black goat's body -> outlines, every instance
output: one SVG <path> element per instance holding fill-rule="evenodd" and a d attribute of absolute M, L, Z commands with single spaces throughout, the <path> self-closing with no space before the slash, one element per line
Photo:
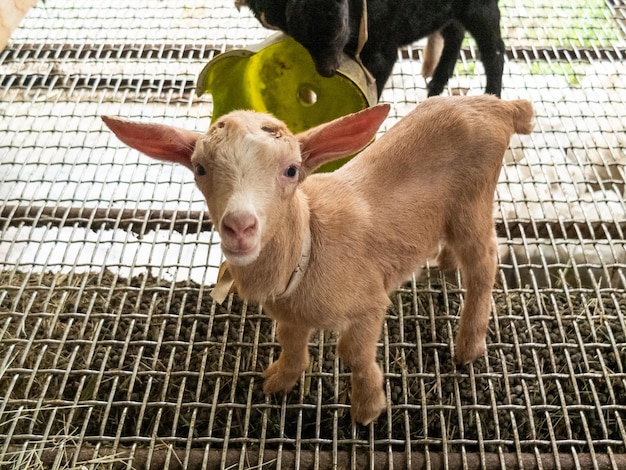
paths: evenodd
<path fill-rule="evenodd" d="M 360 54 L 363 64 L 376 79 L 379 97 L 397 59 L 398 48 L 410 44 L 439 30 L 443 38 L 444 47 L 438 64 L 428 85 L 429 96 L 440 94 L 452 75 L 466 29 L 475 38 L 486 73 L 486 92 L 500 96 L 504 56 L 504 46 L 500 30 L 500 15 L 497 0 L 367 0 L 368 39 Z M 248 5 L 257 18 L 266 26 L 280 29 L 301 43 L 311 54 L 320 75 L 331 76 L 337 69 L 341 52 L 354 56 L 357 50 L 359 27 L 363 11 L 363 0 L 247 0 Z"/>

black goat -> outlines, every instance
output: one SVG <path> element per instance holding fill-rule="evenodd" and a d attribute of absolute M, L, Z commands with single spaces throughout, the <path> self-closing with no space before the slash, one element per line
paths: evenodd
<path fill-rule="evenodd" d="M 500 30 L 500 11 L 496 0 L 236 0 L 236 5 L 247 5 L 265 27 L 281 30 L 299 42 L 310 52 L 319 74 L 323 76 L 331 76 L 337 70 L 340 55 L 342 51 L 354 57 L 357 49 L 359 29 L 364 9 L 363 2 L 367 2 L 368 39 L 360 54 L 363 64 L 376 79 L 379 97 L 397 58 L 397 49 L 440 31 L 444 41 L 443 51 L 428 86 L 428 96 L 441 94 L 452 74 L 466 30 L 475 38 L 486 73 L 486 92 L 500 97 L 504 57 L 504 46 Z"/>

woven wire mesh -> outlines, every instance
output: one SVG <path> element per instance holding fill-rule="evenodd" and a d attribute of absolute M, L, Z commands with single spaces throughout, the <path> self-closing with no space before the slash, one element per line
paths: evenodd
<path fill-rule="evenodd" d="M 45 0 L 31 10 L 0 56 L 0 415 L 0 462 L 15 468 L 137 468 L 298 467 L 303 468 L 346 467 L 511 468 L 626 468 L 626 437 L 626 256 L 624 188 L 626 83 L 624 70 L 626 6 L 621 2 L 501 2 L 503 35 L 507 46 L 503 98 L 529 98 L 535 105 L 537 124 L 533 135 L 513 138 L 497 190 L 496 224 L 499 237 L 499 265 L 486 355 L 467 368 L 454 365 L 451 346 L 465 292 L 458 275 L 444 275 L 432 266 L 394 292 L 379 347 L 388 405 L 376 424 L 364 428 L 350 422 L 349 373 L 335 355 L 336 338 L 332 332 L 320 332 L 310 341 L 311 364 L 293 393 L 264 397 L 261 373 L 279 354 L 274 325 L 259 307 L 232 297 L 223 305 L 212 303 L 209 292 L 221 260 L 218 239 L 205 212 L 205 203 L 186 170 L 150 161 L 120 144 L 102 125 L 99 115 L 115 114 L 198 129 L 207 128 L 212 112 L 211 96 L 194 96 L 197 73 L 217 52 L 258 42 L 269 35 L 245 8 L 238 12 L 230 0 L 99 2 Z M 399 60 L 381 99 L 393 106 L 383 132 L 427 96 L 421 72 L 422 41 L 399 51 Z M 481 93 L 485 77 L 473 41 L 468 37 L 446 93 Z"/>

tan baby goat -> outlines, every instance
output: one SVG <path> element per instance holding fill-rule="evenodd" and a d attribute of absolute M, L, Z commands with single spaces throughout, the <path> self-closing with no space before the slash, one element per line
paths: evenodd
<path fill-rule="evenodd" d="M 458 363 L 468 363 L 483 355 L 490 311 L 490 300 L 497 267 L 493 214 L 494 191 L 511 134 L 531 132 L 533 111 L 529 101 L 504 101 L 488 95 L 473 97 L 437 97 L 428 99 L 342 168 L 332 173 L 310 174 L 323 163 L 355 153 L 369 143 L 388 114 L 389 105 L 380 105 L 349 115 L 294 136 L 282 122 L 270 116 L 249 111 L 235 111 L 218 119 L 205 135 L 159 124 L 138 123 L 105 116 L 105 122 L 124 143 L 150 156 L 182 164 L 193 170 L 196 182 L 205 197 L 239 294 L 246 299 L 262 303 L 266 312 L 278 322 L 277 333 L 282 349 L 280 357 L 265 370 L 264 393 L 291 390 L 308 366 L 308 340 L 314 328 L 338 331 L 337 353 L 352 371 L 352 418 L 365 425 L 376 419 L 386 404 L 381 370 L 376 362 L 376 351 L 390 292 L 421 267 L 425 260 L 439 252 L 440 265 L 460 268 L 466 292 L 454 351 Z"/>

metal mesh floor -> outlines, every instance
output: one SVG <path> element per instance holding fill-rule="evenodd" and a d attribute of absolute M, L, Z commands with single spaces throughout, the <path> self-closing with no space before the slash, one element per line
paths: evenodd
<path fill-rule="evenodd" d="M 0 467 L 15 468 L 405 468 L 626 468 L 626 206 L 624 202 L 626 152 L 626 5 L 621 1 L 501 1 L 503 34 L 507 46 L 503 98 L 529 98 L 535 105 L 537 122 L 534 134 L 512 140 L 497 191 L 496 219 L 500 245 L 499 264 L 486 356 L 466 368 L 453 365 L 451 344 L 464 294 L 458 275 L 445 276 L 432 266 L 394 293 L 379 349 L 389 406 L 374 426 L 353 426 L 349 417 L 348 372 L 334 354 L 336 341 L 332 332 L 321 332 L 311 340 L 311 366 L 293 392 L 284 396 L 263 396 L 261 373 L 279 352 L 273 324 L 256 305 L 245 305 L 235 297 L 223 305 L 213 304 L 208 294 L 221 260 L 219 241 L 206 215 L 204 201 L 186 170 L 154 163 L 121 145 L 102 125 L 99 115 L 116 114 L 204 130 L 212 113 L 211 96 L 194 96 L 196 75 L 215 53 L 259 41 L 268 35 L 244 8 L 238 13 L 231 0 L 137 1 L 123 6 L 111 1 L 45 0 L 30 11 L 0 58 Z M 425 83 L 421 75 L 421 42 L 403 50 L 381 100 L 393 105 L 385 129 L 425 98 Z M 485 77 L 472 40 L 467 40 L 447 93 L 481 93 Z"/>

